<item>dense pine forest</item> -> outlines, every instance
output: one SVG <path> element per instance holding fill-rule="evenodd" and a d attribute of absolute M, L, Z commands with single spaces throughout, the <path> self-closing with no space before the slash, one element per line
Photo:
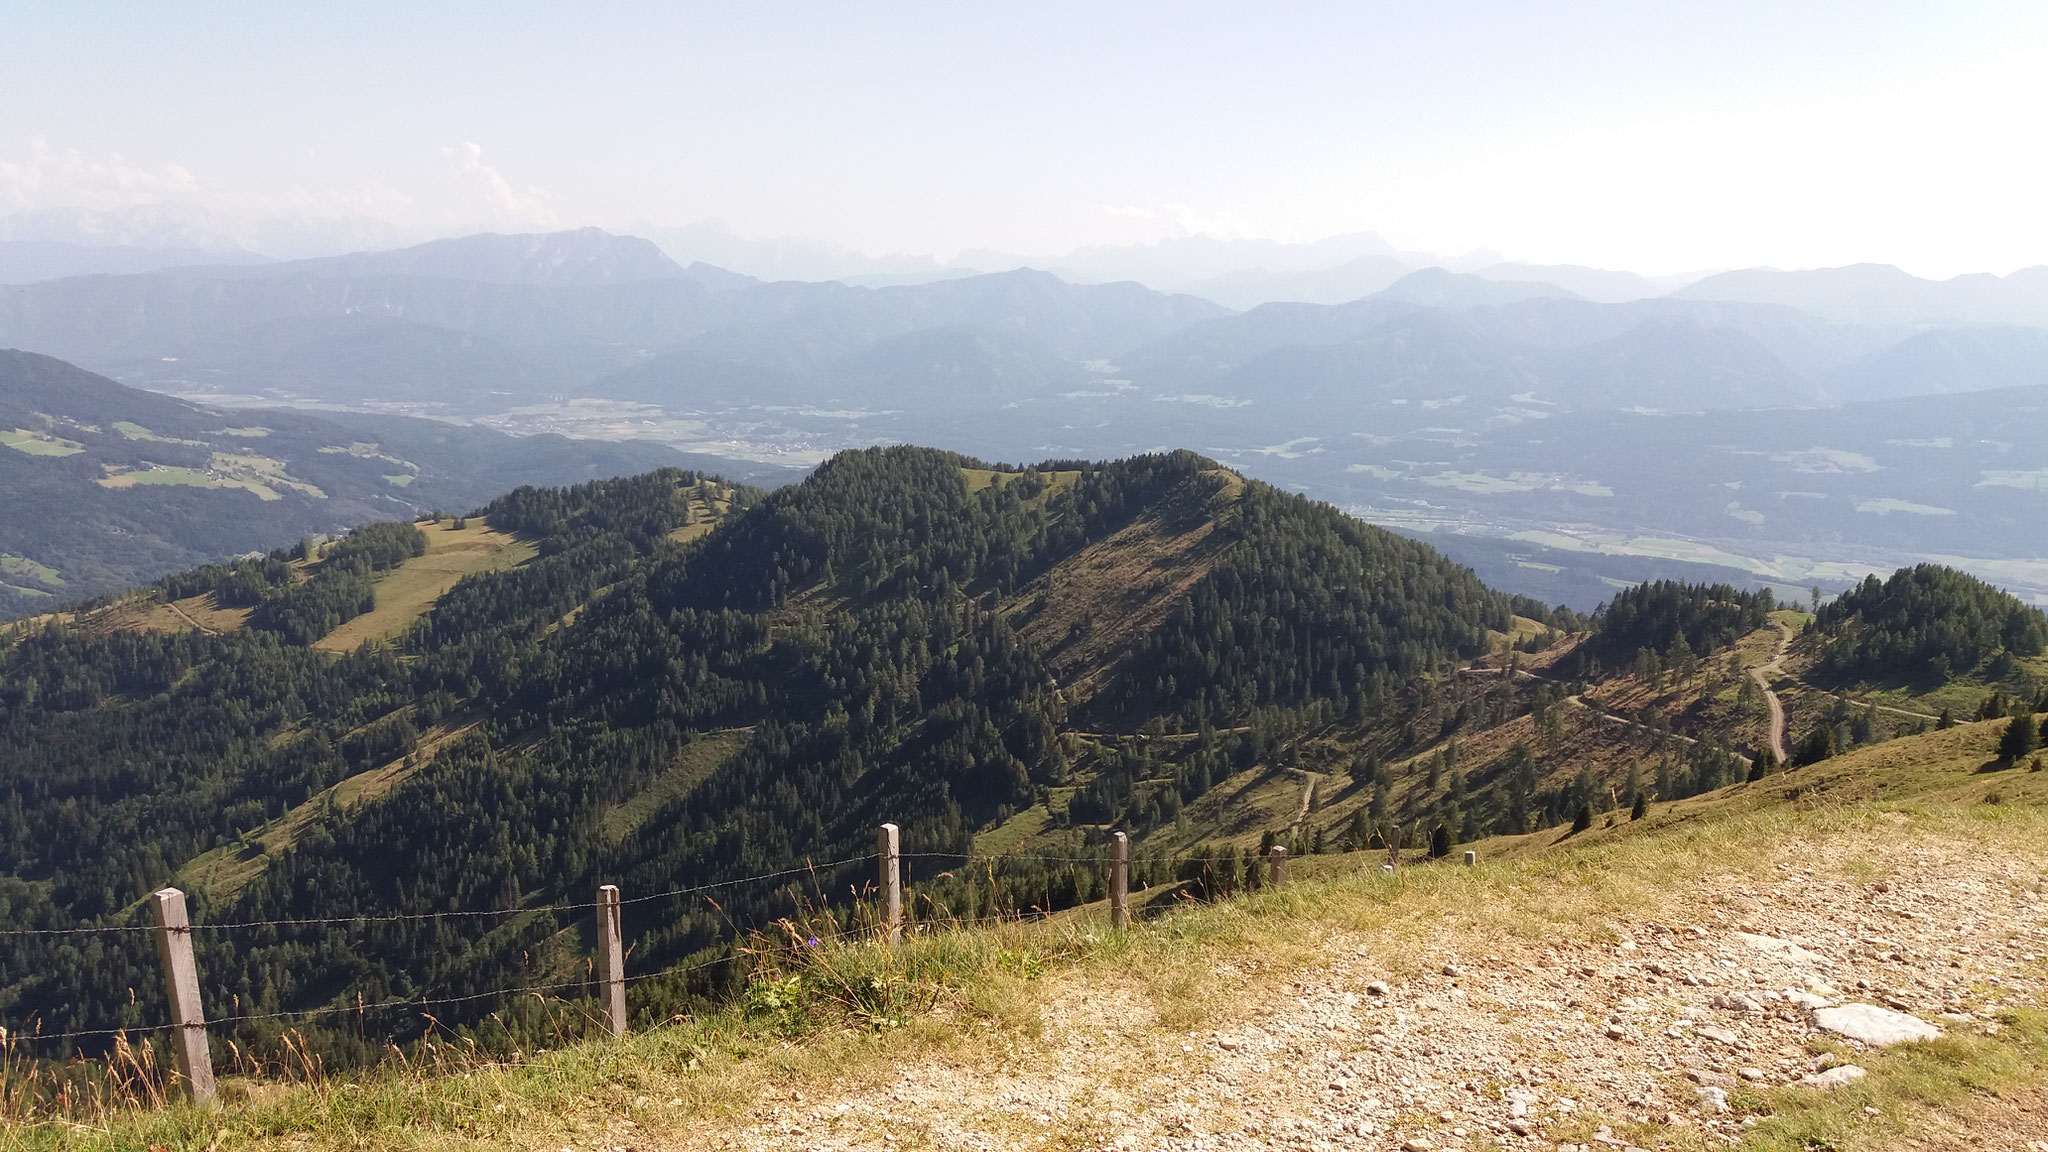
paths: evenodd
<path fill-rule="evenodd" d="M 1956 674 L 1969 673 L 1996 659 L 2038 656 L 2048 647 L 2048 617 L 2009 594 L 1955 569 L 1926 564 L 1898 571 L 1882 582 L 1874 575 L 1821 608 L 1815 622 L 1824 639 L 1820 671 L 1840 680 L 1894 680 L 1938 683 Z M 2004 679 L 2006 669 L 1987 669 L 1989 679 Z"/>
<path fill-rule="evenodd" d="M 243 1014 L 541 984 L 578 971 L 575 913 L 541 910 L 582 900 L 604 879 L 647 894 L 865 854 L 877 822 L 895 820 L 916 852 L 965 855 L 974 836 L 1079 777 L 1074 731 L 1235 729 L 1256 716 L 1332 700 L 1390 707 L 1408 683 L 1484 651 L 1512 605 L 1428 549 L 1233 475 L 1190 453 L 999 472 L 942 452 L 894 449 L 847 453 L 773 496 L 740 490 L 723 525 L 685 542 L 691 474 L 669 472 L 557 490 L 519 489 L 484 508 L 483 521 L 536 544 L 532 561 L 462 581 L 399 640 L 329 657 L 306 644 L 365 607 L 373 575 L 417 553 L 416 529 L 376 525 L 307 557 L 303 549 L 167 579 L 160 591 L 252 606 L 245 627 L 216 635 L 34 626 L 0 654 L 0 918 L 17 929 L 138 924 L 143 894 L 204 864 L 233 883 L 191 883 L 199 920 L 230 923 L 487 910 L 497 915 L 255 928 L 200 936 L 208 999 Z M 142 1024 L 153 1014 L 128 993 L 157 978 L 146 934 L 12 937 L 0 941 L 0 975 L 13 1017 L 54 1033 Z M 628 920 L 637 972 L 721 953 L 736 928 L 791 914 L 862 882 L 868 866 L 848 865 L 782 884 L 641 905 Z M 1088 882 L 1022 866 L 977 899 L 1055 905 L 1088 897 Z M 1129 566 L 1130 611 L 1097 619 L 1088 564 Z M 380 801 L 349 808 L 340 785 L 373 773 L 397 779 Z M 358 1039 L 418 1034 L 415 1016 L 357 1026 Z M 283 848 L 253 834 L 276 821 L 302 822 Z M 505 1006 L 486 998 L 446 1017 L 457 1024 Z M 687 997 L 718 978 L 714 967 L 665 994 Z M 1115 819 L 1131 802 L 1138 759 L 1125 769 Z"/>
<path fill-rule="evenodd" d="M 7 1025 L 59 1036 L 158 1023 L 158 974 L 140 900 L 168 882 L 192 893 L 205 998 L 245 1050 L 260 1052 L 296 1028 L 334 1060 L 369 1060 L 431 1027 L 456 1029 L 498 1052 L 532 1041 L 537 1001 L 501 990 L 541 988 L 573 1000 L 589 978 L 590 893 L 599 882 L 623 887 L 636 1014 L 671 1015 L 741 977 L 734 942 L 789 917 L 820 934 L 854 929 L 876 824 L 899 824 L 920 918 L 1045 912 L 1100 898 L 1107 831 L 1134 834 L 1139 882 L 1174 881 L 1196 898 L 1258 882 L 1247 848 L 1197 842 L 1261 779 L 1301 794 L 1296 851 L 1405 844 L 1439 853 L 1458 840 L 1585 822 L 1647 798 L 1697 795 L 1763 771 L 1716 730 L 1680 737 L 1649 707 L 1618 732 L 1566 698 L 1594 679 L 1725 693 L 1729 647 L 1769 623 L 1770 593 L 1665 582 L 1624 591 L 1592 620 L 1497 594 L 1433 551 L 1185 453 L 1002 469 L 936 450 L 893 448 L 841 453 L 805 482 L 767 494 L 672 470 L 566 488 L 519 488 L 455 524 L 389 523 L 159 580 L 137 602 L 191 605 L 219 627 L 106 627 L 94 611 L 14 624 L 0 644 L 0 983 Z M 1957 585 L 1965 635 L 2023 653 L 2040 614 L 1917 571 L 1868 585 L 1823 611 L 1814 634 L 1828 652 L 1902 631 Z M 523 562 L 462 577 L 398 631 L 331 653 L 313 644 L 378 605 L 379 591 L 428 549 L 426 528 L 442 541 L 485 530 L 524 542 Z M 49 1055 L 112 1043 L 99 1034 L 51 1042 Z M 1340 824 L 1311 818 L 1338 795 L 1351 811 Z"/>

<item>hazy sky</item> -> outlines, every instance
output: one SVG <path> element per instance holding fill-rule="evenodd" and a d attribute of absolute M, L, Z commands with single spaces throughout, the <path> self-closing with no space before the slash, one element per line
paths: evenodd
<path fill-rule="evenodd" d="M 228 216 L 376 217 L 417 233 L 721 220 L 745 236 L 816 236 L 870 252 L 950 253 L 982 246 L 1034 254 L 1197 232 L 1295 239 L 1374 229 L 1401 247 L 1453 253 L 1486 246 L 1518 259 L 1660 271 L 1765 264 L 1799 268 L 1875 259 L 1935 276 L 2048 262 L 2048 4 L 1843 2 L 1250 4 L 856 4 L 600 5 L 8 3 L 0 19 L 0 211 L 161 203 L 203 207 Z"/>

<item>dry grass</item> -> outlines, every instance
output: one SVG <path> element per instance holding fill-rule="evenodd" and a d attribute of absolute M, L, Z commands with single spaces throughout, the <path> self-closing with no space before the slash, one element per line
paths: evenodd
<path fill-rule="evenodd" d="M 936 1068 L 975 1083 L 1043 1070 L 1073 1023 L 1074 1004 L 1122 1004 L 1121 1076 L 1104 1101 L 1189 1069 L 1180 1038 L 1197 1029 L 1234 1027 L 1281 998 L 1336 940 L 1366 943 L 1396 981 L 1441 955 L 1607 941 L 1617 921 L 1651 916 L 1677 924 L 1713 911 L 1689 910 L 1676 897 L 1709 881 L 1766 876 L 1787 860 L 1869 868 L 1895 846 L 1941 840 L 2040 864 L 2048 817 L 2041 809 L 1936 804 L 1880 810 L 1856 806 L 1775 807 L 1631 830 L 1549 852 L 1487 861 L 1477 868 L 1417 867 L 1386 877 L 1366 855 L 1305 859 L 1290 886 L 1210 906 L 1180 908 L 1122 938 L 1103 931 L 1098 909 L 1085 909 L 1053 921 L 917 935 L 894 951 L 859 943 L 813 950 L 762 944 L 762 967 L 745 998 L 718 1014 L 675 1021 L 624 1039 L 578 1042 L 515 1065 L 486 1061 L 451 1045 L 345 1083 L 237 1084 L 238 1101 L 208 1113 L 154 1103 L 147 1078 L 130 1077 L 133 1100 L 103 1100 L 87 1123 L 16 1125 L 0 1134 L 0 1148 L 238 1148 L 732 1146 L 738 1128 L 762 1123 L 790 1101 L 883 1092 L 902 1068 Z M 1755 1150 L 1892 1148 L 1914 1132 L 1969 1127 L 1970 1117 L 2048 1075 L 2042 1020 L 2017 1013 L 2000 1037 L 1961 1037 L 1908 1051 L 1859 1057 L 1871 1076 L 1844 1093 L 1774 1092 L 1754 1103 L 1767 1114 L 1743 1145 Z M 1082 1147 L 1117 1131 L 1113 1107 L 1080 1101 L 1043 1132 Z M 896 1134 L 903 1147 L 938 1146 L 909 1116 Z"/>
<path fill-rule="evenodd" d="M 366 642 L 400 635 L 464 576 L 512 567 L 534 555 L 533 545 L 485 526 L 481 519 L 473 519 L 462 530 L 453 529 L 452 521 L 417 524 L 428 544 L 425 552 L 380 575 L 375 585 L 376 605 L 373 611 L 347 621 L 313 645 L 328 652 L 348 652 Z"/>

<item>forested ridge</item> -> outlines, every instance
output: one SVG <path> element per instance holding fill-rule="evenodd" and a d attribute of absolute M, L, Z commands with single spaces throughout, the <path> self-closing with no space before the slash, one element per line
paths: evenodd
<path fill-rule="evenodd" d="M 304 646 L 346 614 L 363 582 L 413 548 L 404 524 L 359 531 L 298 577 L 255 560 L 167 581 L 254 600 L 249 627 L 216 636 L 38 627 L 0 652 L 0 929 L 140 923 L 139 899 L 203 856 L 241 867 L 238 886 L 190 885 L 202 923 L 495 910 L 495 916 L 248 929 L 199 937 L 208 1000 L 243 1014 L 426 995 L 453 996 L 582 976 L 575 915 L 545 911 L 609 880 L 644 895 L 866 853 L 877 822 L 894 820 L 917 852 L 966 853 L 974 835 L 1047 795 L 1114 772 L 1072 733 L 1233 727 L 1302 707 L 1396 708 L 1405 684 L 1484 651 L 1511 604 L 1433 552 L 1183 453 L 1002 471 L 972 490 L 962 469 L 986 467 L 947 453 L 901 448 L 842 453 L 804 483 L 767 495 L 741 490 L 726 521 L 701 539 L 678 541 L 696 476 L 672 471 L 563 489 L 519 489 L 484 509 L 490 526 L 530 538 L 539 553 L 521 567 L 465 578 L 399 641 L 332 658 Z M 1086 687 L 1062 683 L 1018 624 L 1068 586 L 1055 578 L 1110 538 L 1199 527 L 1204 549 L 1177 562 L 1188 593 L 1142 632 L 1104 651 Z M 148 1023 L 156 973 L 146 934 L 0 937 L 6 1017 L 53 1032 Z M 636 973 L 722 952 L 736 925 L 759 924 L 864 880 L 862 864 L 781 883 L 644 904 L 627 921 Z M 1050 906 L 1087 897 L 1086 882 L 1025 868 L 1009 877 L 1009 898 Z M 419 1033 L 417 1015 L 394 1013 L 325 1039 L 338 1050 Z M 383 798 L 346 809 L 324 790 L 375 769 L 402 777 Z M 642 984 L 642 1003 L 681 1005 L 717 968 L 688 981 Z M 506 1001 L 485 998 L 443 1016 L 501 1029 Z M 251 832 L 290 813 L 304 822 L 287 847 L 268 847 Z M 670 797 L 624 821 L 622 807 L 642 794 Z M 1257 755 L 1235 735 L 1213 757 Z M 271 1025 L 240 1026 L 251 1044 Z"/>
<path fill-rule="evenodd" d="M 1822 638 L 1819 672 L 1833 678 L 1940 682 L 1952 675 L 1970 673 L 2002 656 L 2027 657 L 2040 655 L 2048 645 L 2048 615 L 1968 574 L 1944 566 L 1921 564 L 1881 580 L 1874 575 L 1820 608 L 1815 624 Z M 1991 679 L 2003 678 L 2003 670 L 1994 670 Z"/>

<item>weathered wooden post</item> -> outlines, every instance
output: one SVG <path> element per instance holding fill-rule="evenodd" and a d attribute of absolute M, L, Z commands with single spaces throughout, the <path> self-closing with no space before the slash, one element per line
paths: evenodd
<path fill-rule="evenodd" d="M 216 1092 L 202 1007 L 185 893 L 172 887 L 153 892 L 150 899 L 160 957 L 164 966 L 178 1068 L 189 1086 L 193 1099 L 200 1104 L 210 1103 Z"/>
<path fill-rule="evenodd" d="M 1128 838 L 1126 833 L 1119 831 L 1111 835 L 1112 853 L 1110 883 L 1110 911 L 1113 930 L 1120 932 L 1127 930 L 1129 917 L 1128 882 L 1129 875 Z"/>
<path fill-rule="evenodd" d="M 1464 854 L 1464 862 L 1466 867 L 1472 867 L 1476 865 L 1477 859 L 1477 854 L 1475 850 L 1467 850 Z"/>
<path fill-rule="evenodd" d="M 894 823 L 884 823 L 879 827 L 877 840 L 878 870 L 882 901 L 881 912 L 883 934 L 886 942 L 893 944 L 900 940 L 902 912 L 900 878 L 899 828 Z"/>
<path fill-rule="evenodd" d="M 616 1037 L 624 1034 L 627 1024 L 624 984 L 620 889 L 616 886 L 607 884 L 597 888 L 596 925 L 602 999 L 606 1010 L 610 1032 Z"/>
<path fill-rule="evenodd" d="M 1283 845 L 1274 844 L 1269 852 L 1269 887 L 1278 887 L 1284 882 L 1287 851 Z"/>

